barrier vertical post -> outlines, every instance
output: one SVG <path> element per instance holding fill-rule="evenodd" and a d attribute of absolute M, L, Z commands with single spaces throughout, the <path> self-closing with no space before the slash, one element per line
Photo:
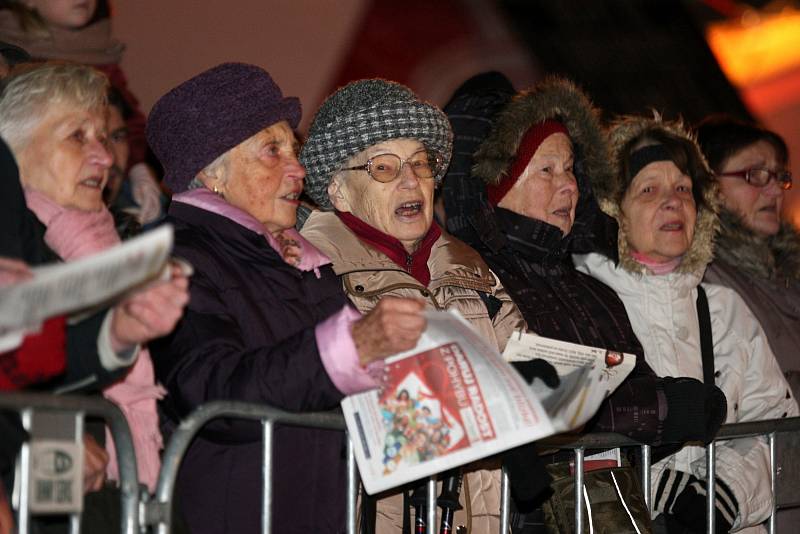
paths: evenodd
<path fill-rule="evenodd" d="M 574 463 L 575 494 L 574 498 L 575 502 L 575 533 L 583 533 L 583 497 L 584 475 L 584 447 L 574 449 L 575 458 Z"/>
<path fill-rule="evenodd" d="M 80 442 L 83 438 L 84 428 L 83 412 L 76 412 L 74 421 L 75 435 L 76 442 Z M 81 514 L 79 513 L 72 513 L 70 516 L 70 534 L 80 534 Z"/>
<path fill-rule="evenodd" d="M 707 530 L 708 534 L 715 534 L 715 479 L 716 457 L 715 453 L 716 449 L 716 444 L 713 440 L 706 448 L 707 496 L 706 504 L 707 508 L 706 512 L 707 520 Z"/>
<path fill-rule="evenodd" d="M 357 495 L 358 493 L 358 476 L 353 443 L 349 436 L 346 436 L 347 442 L 347 520 L 347 534 L 356 534 Z"/>
<path fill-rule="evenodd" d="M 427 486 L 427 515 L 426 520 L 427 524 L 426 526 L 427 534 L 437 534 L 436 521 L 436 476 L 431 476 L 428 481 Z"/>
<path fill-rule="evenodd" d="M 641 474 L 641 480 L 644 499 L 648 514 L 652 514 L 651 495 L 650 472 L 651 462 L 651 447 L 648 445 L 642 445 L 641 448 L 642 459 Z"/>
<path fill-rule="evenodd" d="M 500 507 L 500 534 L 507 534 L 509 531 L 510 509 L 510 490 L 508 474 L 505 467 L 503 467 L 501 473 L 501 484 Z"/>
<path fill-rule="evenodd" d="M 777 476 L 776 469 L 776 432 L 771 432 L 768 436 L 770 466 L 771 484 L 771 489 L 773 500 L 771 513 L 768 524 L 769 534 L 775 534 L 776 530 L 776 511 L 777 507 L 776 480 Z"/>
<path fill-rule="evenodd" d="M 263 487 L 262 514 L 262 534 L 271 534 L 271 515 L 272 493 L 272 444 L 274 425 L 272 420 L 262 420 L 263 430 L 263 452 L 262 465 Z"/>
<path fill-rule="evenodd" d="M 18 529 L 18 534 L 28 534 L 30 527 L 30 504 L 29 500 L 30 490 L 30 444 L 26 441 L 21 448 L 20 454 L 21 472 L 20 483 Z M 21 421 L 24 428 L 28 431 L 31 429 L 33 411 L 29 408 L 21 411 Z"/>

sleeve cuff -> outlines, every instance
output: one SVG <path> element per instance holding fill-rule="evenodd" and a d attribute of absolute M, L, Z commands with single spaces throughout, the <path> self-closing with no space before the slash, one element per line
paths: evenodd
<path fill-rule="evenodd" d="M 106 315 L 101 326 L 97 341 L 97 348 L 100 362 L 104 369 L 108 371 L 113 371 L 133 364 L 139 351 L 139 344 L 130 349 L 124 350 L 118 353 L 113 350 L 111 340 L 111 322 L 113 311 L 113 307 Z"/>
<path fill-rule="evenodd" d="M 352 394 L 378 387 L 378 381 L 373 377 L 382 375 L 383 361 L 373 362 L 366 368 L 361 366 L 351 331 L 351 327 L 354 322 L 361 318 L 361 314 L 346 304 L 341 310 L 316 326 L 315 335 L 322 363 L 331 380 L 337 388 L 346 395 Z"/>

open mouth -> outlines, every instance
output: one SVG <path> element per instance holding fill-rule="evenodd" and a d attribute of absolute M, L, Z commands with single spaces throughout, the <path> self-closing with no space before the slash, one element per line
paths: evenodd
<path fill-rule="evenodd" d="M 94 177 L 83 180 L 79 183 L 83 186 L 95 189 L 100 189 L 103 187 L 104 183 L 103 179 L 98 177 Z"/>
<path fill-rule="evenodd" d="M 682 231 L 685 225 L 681 222 L 670 222 L 661 226 L 660 229 L 662 231 Z"/>
<path fill-rule="evenodd" d="M 298 201 L 302 191 L 295 191 L 281 197 L 281 199 L 293 202 L 297 202 Z"/>
<path fill-rule="evenodd" d="M 422 212 L 423 205 L 423 201 L 412 201 L 410 202 L 404 202 L 395 210 L 395 214 L 401 217 L 414 217 Z"/>
<path fill-rule="evenodd" d="M 553 211 L 552 214 L 558 217 L 563 218 L 569 219 L 571 216 L 571 207 L 564 207 Z"/>
<path fill-rule="evenodd" d="M 762 212 L 775 213 L 777 212 L 777 206 L 775 205 L 768 205 L 759 209 L 758 211 Z"/>

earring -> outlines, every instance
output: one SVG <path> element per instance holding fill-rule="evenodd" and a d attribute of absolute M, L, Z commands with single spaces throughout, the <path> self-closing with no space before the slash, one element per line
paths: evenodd
<path fill-rule="evenodd" d="M 224 198 L 224 196 L 222 192 L 220 191 L 216 185 L 214 185 L 212 189 L 213 192 L 217 195 L 222 198 Z"/>

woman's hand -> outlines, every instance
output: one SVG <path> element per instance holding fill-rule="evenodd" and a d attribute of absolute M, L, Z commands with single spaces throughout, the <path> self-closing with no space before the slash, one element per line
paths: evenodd
<path fill-rule="evenodd" d="M 0 287 L 10 285 L 24 281 L 33 277 L 27 264 L 20 260 L 4 257 L 0 257 Z"/>
<path fill-rule="evenodd" d="M 13 534 L 15 530 L 14 518 L 10 503 L 6 495 L 5 490 L 2 484 L 0 484 L 0 534 Z"/>
<path fill-rule="evenodd" d="M 112 348 L 117 352 L 165 335 L 171 332 L 182 315 L 183 309 L 188 302 L 188 278 L 179 266 L 173 266 L 171 279 L 142 289 L 118 305 L 114 308 L 111 329 Z"/>
<path fill-rule="evenodd" d="M 411 349 L 415 346 L 426 326 L 426 320 L 422 313 L 425 307 L 424 302 L 419 300 L 384 297 L 371 312 L 353 324 L 352 329 L 352 334 L 361 364 L 366 365 L 372 361 L 385 358 L 396 353 Z"/>
<path fill-rule="evenodd" d="M 83 438 L 84 450 L 84 465 L 83 469 L 84 485 L 84 493 L 98 491 L 102 488 L 106 478 L 106 469 L 109 461 L 109 457 L 107 451 L 97 443 L 95 439 L 90 434 L 84 434 Z"/>

